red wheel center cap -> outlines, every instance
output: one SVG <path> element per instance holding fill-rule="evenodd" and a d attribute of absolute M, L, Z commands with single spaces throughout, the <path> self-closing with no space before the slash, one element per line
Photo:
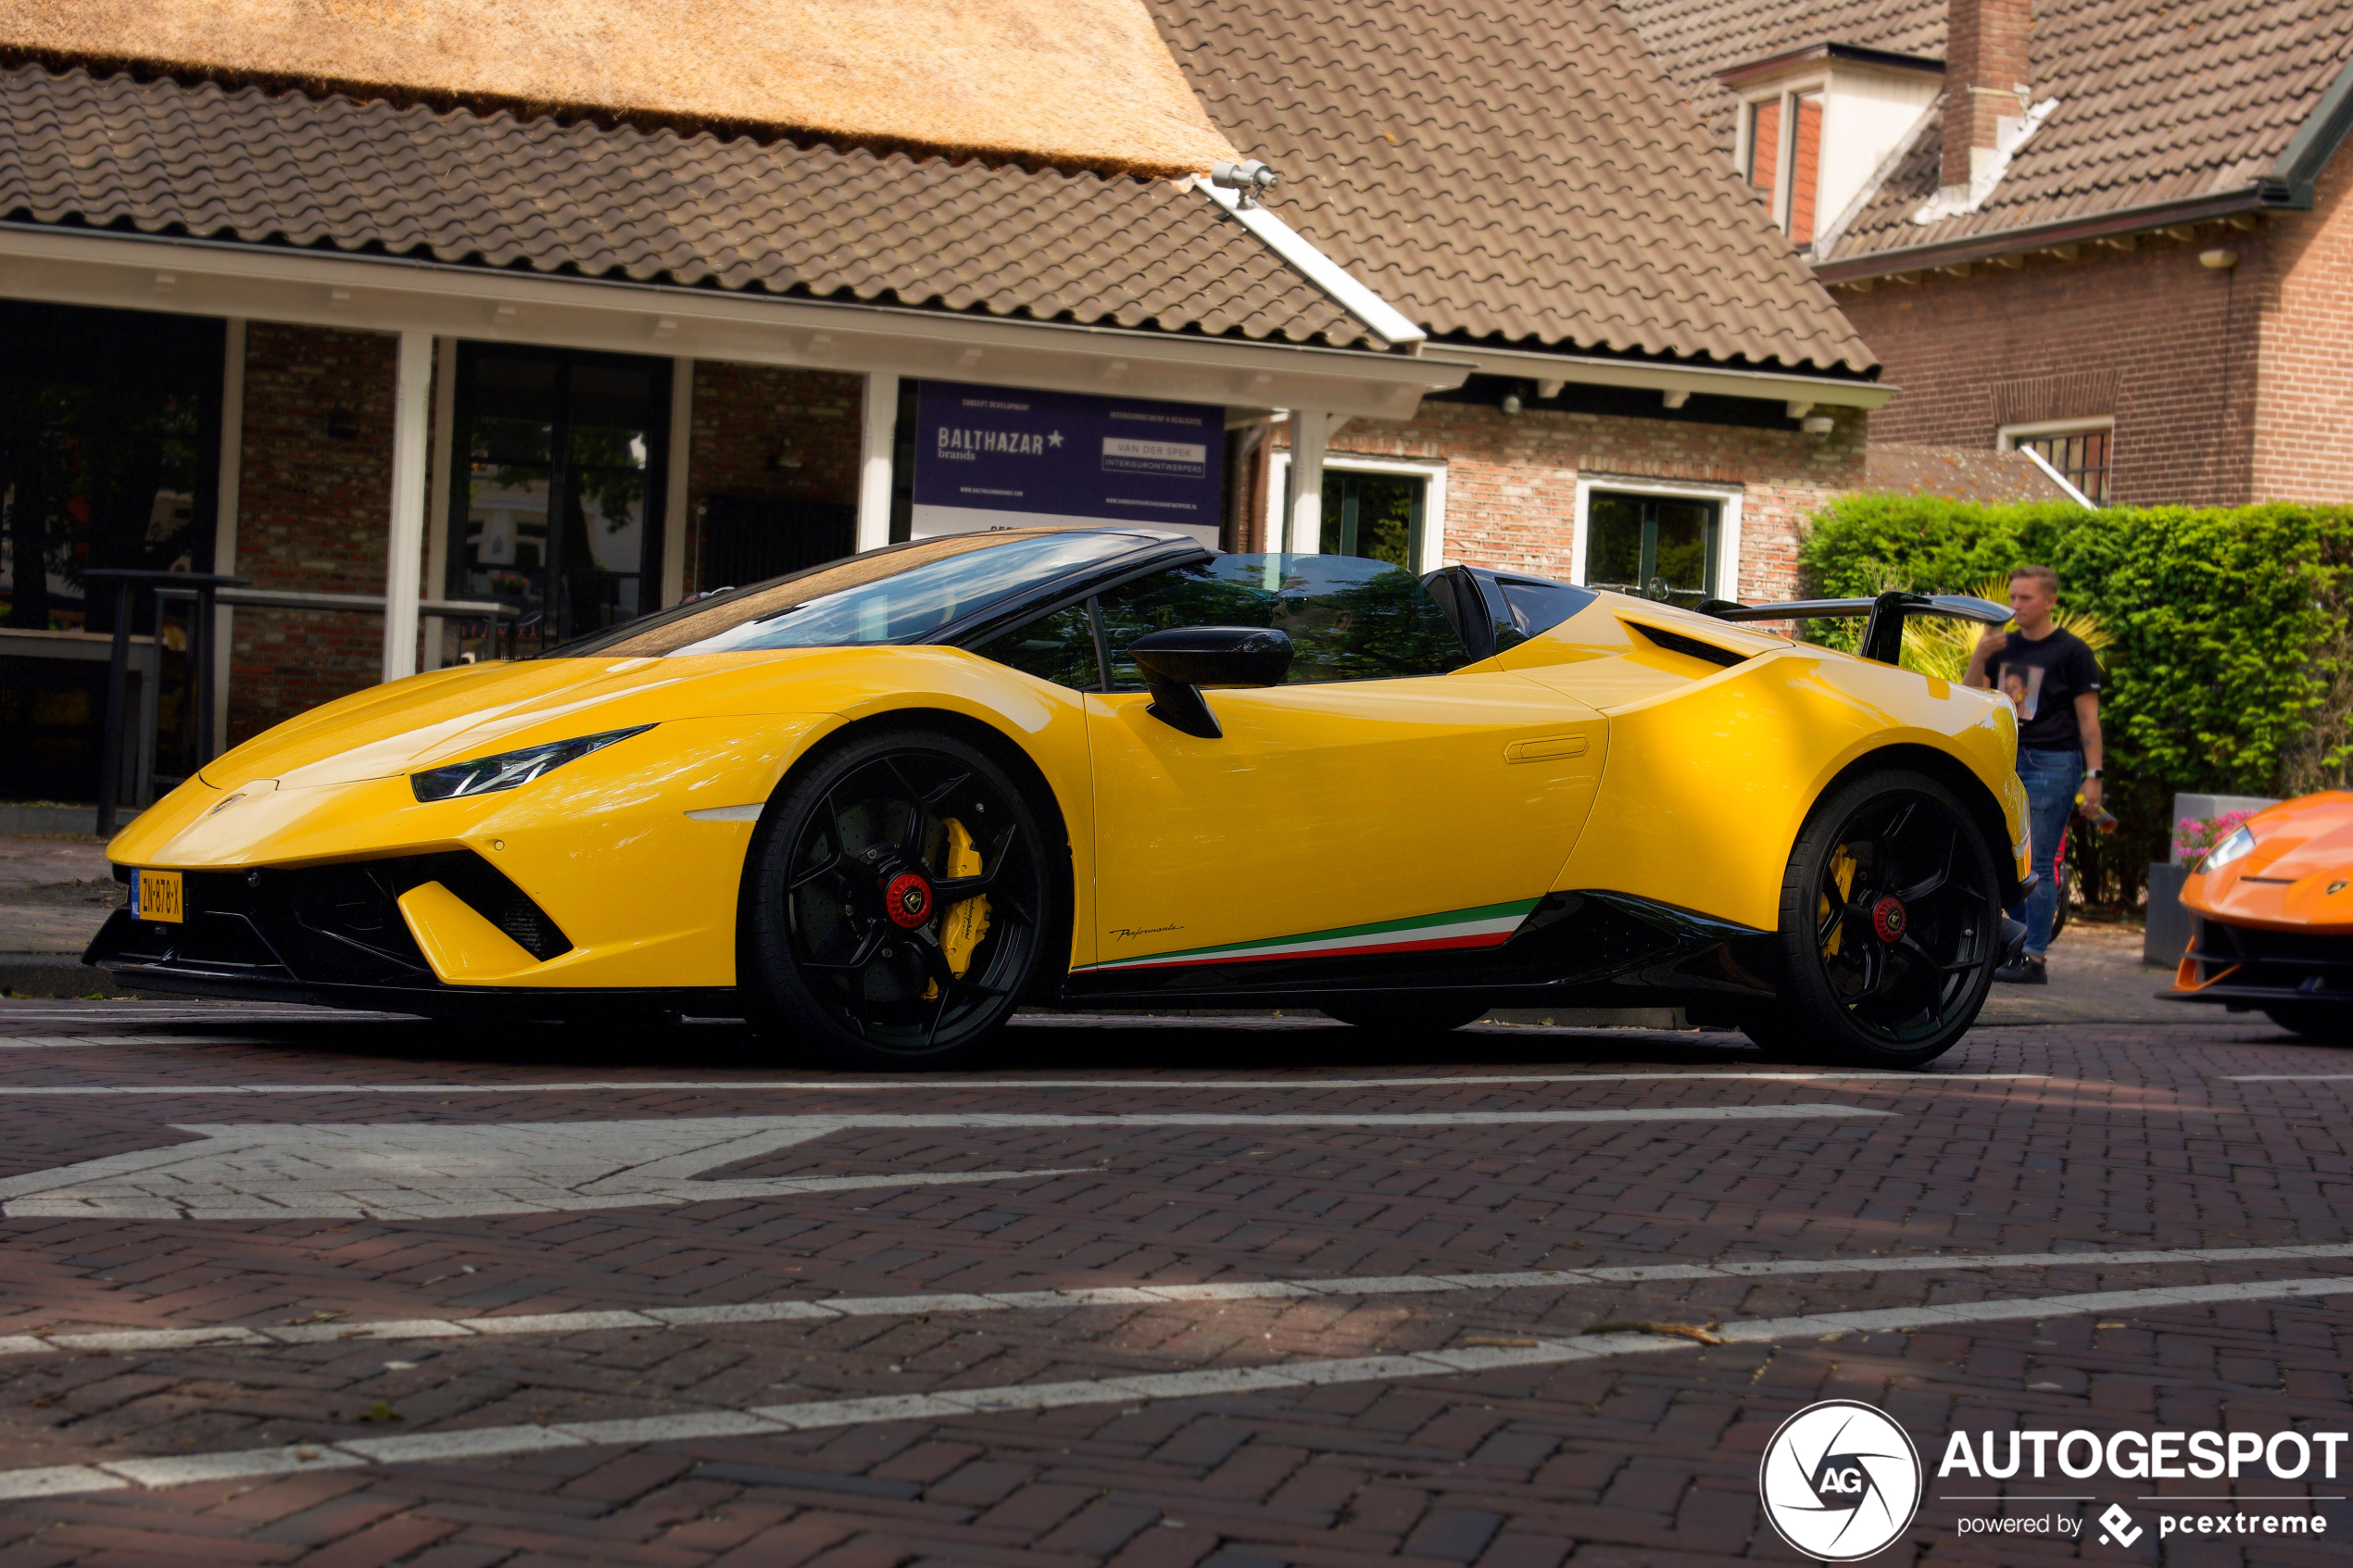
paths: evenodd
<path fill-rule="evenodd" d="M 934 900 L 931 885 L 921 874 L 906 871 L 888 880 L 884 888 L 885 908 L 889 917 L 900 928 L 912 930 L 923 924 L 931 914 Z"/>
<path fill-rule="evenodd" d="M 1882 896 L 1873 906 L 1871 917 L 1874 931 L 1881 941 L 1892 944 L 1899 940 L 1906 931 L 1907 916 L 1902 901 L 1892 896 Z"/>

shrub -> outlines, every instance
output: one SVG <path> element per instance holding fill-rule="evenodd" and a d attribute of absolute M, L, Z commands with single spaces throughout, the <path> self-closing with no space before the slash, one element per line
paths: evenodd
<path fill-rule="evenodd" d="M 1988 507 L 1906 495 L 1842 496 L 1815 518 L 1801 555 L 1810 592 L 1844 597 L 1899 584 L 1925 592 L 1963 592 L 2017 564 L 2040 561 L 2060 571 L 2063 604 L 2093 615 L 2116 641 L 2102 659 L 2108 673 L 2102 707 L 2109 805 L 2125 825 L 2116 835 L 2074 834 L 2088 897 L 2131 897 L 2143 880 L 2145 861 L 2166 857 L 2172 793 L 2290 795 L 2353 784 L 2353 507 L 2271 504 L 2237 508 L 2117 508 L 2091 511 L 2065 503 Z M 1854 632 L 1817 622 L 1827 641 Z"/>

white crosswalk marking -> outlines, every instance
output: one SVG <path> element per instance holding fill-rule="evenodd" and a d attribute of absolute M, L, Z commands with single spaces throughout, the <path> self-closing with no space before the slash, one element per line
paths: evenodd
<path fill-rule="evenodd" d="M 1801 1104 L 1360 1114 L 1048 1113 L 855 1114 L 508 1123 L 282 1123 L 179 1125 L 198 1141 L 118 1155 L 0 1180 L 0 1211 L 10 1217 L 105 1217 L 150 1220 L 334 1218 L 434 1219 L 750 1198 L 951 1181 L 1019 1179 L 1068 1173 L 1060 1169 L 705 1180 L 702 1173 L 849 1130 L 1147 1129 L 1309 1126 L 1370 1133 L 1448 1127 L 1877 1118 L 1892 1113 L 1851 1105 Z"/>
<path fill-rule="evenodd" d="M 1483 1347 L 1189 1372 L 942 1390 L 930 1393 L 813 1401 L 614 1420 L 486 1427 L 277 1448 L 0 1471 L 0 1499 L 150 1487 L 360 1465 L 497 1458 L 562 1448 L 834 1429 L 910 1420 L 961 1421 L 991 1414 L 1237 1394 L 1296 1392 L 1317 1386 L 1376 1383 L 1697 1348 L 1691 1340 L 1644 1333 L 1609 1333 L 1503 1348 Z M 2353 1276 L 2091 1293 L 1917 1308 L 1726 1322 L 1717 1331 L 1729 1342 L 1752 1343 L 1837 1334 L 2145 1311 L 2213 1303 L 2353 1296 Z"/>

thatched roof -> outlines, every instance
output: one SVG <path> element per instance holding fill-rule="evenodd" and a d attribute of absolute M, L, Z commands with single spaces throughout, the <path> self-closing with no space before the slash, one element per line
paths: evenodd
<path fill-rule="evenodd" d="M 1142 0 L 0 0 L 0 57 L 265 86 L 814 140 L 874 149 L 972 155 L 1026 165 L 1145 175 L 1192 173 L 1236 154 L 1207 117 L 1161 41 Z"/>

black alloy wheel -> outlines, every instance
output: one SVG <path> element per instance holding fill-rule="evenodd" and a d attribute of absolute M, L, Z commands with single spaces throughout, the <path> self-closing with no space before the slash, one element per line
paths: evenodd
<path fill-rule="evenodd" d="M 1784 883 L 1779 932 L 1783 981 L 1779 1004 L 1742 1019 L 1743 1030 L 1777 1056 L 1881 1068 L 1921 1067 L 1956 1044 L 1982 1007 L 2000 952 L 2001 910 L 1993 849 L 1965 807 L 1944 784 L 1917 771 L 1892 770 L 1849 778 L 1818 802 L 1793 850 Z"/>
<path fill-rule="evenodd" d="M 1067 933 L 1051 874 L 1067 884 L 1067 846 L 1047 840 L 1037 811 L 1002 765 L 961 737 L 929 731 L 894 730 L 867 734 L 826 753 L 788 778 L 763 821 L 747 882 L 742 998 L 752 1022 L 799 1055 L 832 1066 L 885 1071 L 943 1067 L 974 1055 L 1016 1009 Z"/>

